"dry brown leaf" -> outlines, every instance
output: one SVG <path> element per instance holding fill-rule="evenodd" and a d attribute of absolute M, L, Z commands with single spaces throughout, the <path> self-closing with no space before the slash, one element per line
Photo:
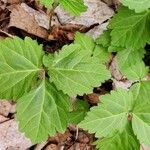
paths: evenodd
<path fill-rule="evenodd" d="M 32 146 L 32 144 L 30 140 L 26 138 L 23 134 L 18 131 L 18 126 L 16 122 L 14 121 L 16 120 L 9 120 L 11 121 L 7 121 L 1 124 L 0 125 L 0 150 L 4 150 L 8 149 L 15 150 L 25 150 L 30 147 Z"/>
<path fill-rule="evenodd" d="M 45 149 L 46 150 L 58 150 L 58 146 L 54 144 L 52 144 L 48 145 Z"/>
<path fill-rule="evenodd" d="M 5 117 L 1 115 L 0 116 L 0 124 L 8 120 L 10 119 Z"/>
<path fill-rule="evenodd" d="M 78 31 L 84 33 L 88 31 L 95 26 L 97 26 L 97 24 L 93 24 L 92 26 L 87 27 L 83 25 L 75 24 L 67 24 L 65 25 L 61 26 L 63 25 L 56 26 L 56 25 L 52 27 L 51 32 L 51 33 L 48 38 L 48 40 L 64 41 L 70 41 L 74 40 L 75 31 L 76 32 Z"/>
<path fill-rule="evenodd" d="M 93 105 L 97 104 L 99 102 L 99 98 L 100 94 L 94 93 L 90 93 L 92 94 L 84 95 L 85 100 L 86 98 L 88 102 Z"/>
<path fill-rule="evenodd" d="M 124 78 L 122 74 L 120 72 L 118 68 L 117 61 L 116 57 L 115 56 L 112 60 L 111 65 L 110 63 L 109 69 L 111 72 L 113 78 L 119 81 L 123 79 Z"/>
<path fill-rule="evenodd" d="M 34 11 L 31 7 L 29 10 L 29 6 L 25 5 L 27 4 L 22 3 L 21 5 L 16 5 L 9 9 L 11 10 L 10 19 L 9 27 L 15 27 L 25 31 L 30 34 L 37 36 L 41 38 L 47 39 L 48 35 L 48 31 L 43 27 L 45 27 L 47 26 L 41 27 L 41 23 L 42 21 L 37 22 L 38 21 L 34 18 L 36 18 L 40 19 L 35 15 L 35 9 Z M 42 15 L 40 15 L 40 17 L 42 20 L 44 20 L 46 19 L 43 19 Z M 38 14 L 37 16 L 38 16 L 39 15 L 39 11 Z M 40 22 L 40 26 L 38 23 Z"/>
<path fill-rule="evenodd" d="M 55 136 L 54 137 L 50 137 L 48 141 L 50 142 L 59 143 L 63 143 L 67 138 L 71 136 L 71 134 L 68 129 L 67 129 L 65 133 L 63 134 L 59 133 Z"/>
<path fill-rule="evenodd" d="M 0 101 L 0 115 L 2 115 L 6 117 L 7 117 L 10 112 L 12 106 L 10 102 L 9 101 L 1 100 Z"/>

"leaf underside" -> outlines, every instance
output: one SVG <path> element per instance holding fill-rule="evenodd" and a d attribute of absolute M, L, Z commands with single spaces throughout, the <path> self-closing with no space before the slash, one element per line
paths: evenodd
<path fill-rule="evenodd" d="M 55 83 L 56 87 L 59 89 L 63 90 L 63 92 L 71 96 L 74 96 L 78 94 L 81 95 L 85 93 L 89 93 L 93 91 L 93 87 L 99 86 L 101 83 L 110 78 L 110 74 L 109 72 L 103 64 L 100 64 L 99 60 L 94 57 L 91 57 L 88 52 L 87 53 L 84 49 L 83 51 L 81 46 L 77 44 L 73 44 L 68 46 L 64 46 L 61 51 L 57 54 L 55 56 L 54 60 L 52 64 L 49 68 L 49 75 L 51 76 L 50 81 Z"/>
<path fill-rule="evenodd" d="M 19 127 L 22 132 L 25 132 L 25 135 L 31 139 L 33 143 L 37 143 L 46 140 L 50 134 L 52 136 L 56 134 L 57 132 L 62 133 L 64 132 L 68 124 L 68 115 L 70 107 L 69 98 L 69 97 L 65 95 L 60 91 L 58 91 L 54 85 L 49 83 L 50 82 L 44 79 L 40 85 L 35 89 L 30 92 L 19 99 L 17 103 L 17 113 L 16 117 L 19 122 Z"/>
<path fill-rule="evenodd" d="M 14 39 L 10 39 L 10 38 L 4 40 L 0 40 L 0 84 L 0 97 L 6 99 L 13 99 L 15 100 L 22 96 L 25 93 L 29 92 L 31 88 L 32 83 L 37 79 L 39 73 L 42 69 L 41 70 L 43 52 L 42 51 L 42 47 L 38 45 L 36 41 L 34 41 L 29 38 L 25 38 L 24 41 L 19 38 L 15 37 Z"/>

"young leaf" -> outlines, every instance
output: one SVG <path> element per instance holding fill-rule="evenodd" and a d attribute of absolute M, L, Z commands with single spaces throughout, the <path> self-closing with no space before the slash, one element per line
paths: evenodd
<path fill-rule="evenodd" d="M 84 1 L 82 0 L 68 0 L 70 1 L 66 0 L 59 0 L 60 5 L 67 11 L 72 15 L 78 16 L 79 15 L 83 12 L 85 12 L 87 10 L 87 6 L 84 5 Z"/>
<path fill-rule="evenodd" d="M 111 36 L 112 36 L 112 40 L 111 43 L 113 46 L 130 48 L 137 49 L 137 50 L 144 47 L 146 44 L 146 43 L 150 42 L 150 30 L 149 26 L 150 22 L 150 11 L 145 12 L 136 14 L 135 12 L 125 7 L 121 7 L 116 15 L 114 15 L 113 19 L 110 21 L 109 28 L 112 29 Z"/>
<path fill-rule="evenodd" d="M 48 54 L 50 55 L 44 55 L 43 58 L 43 65 L 48 68 L 50 66 L 51 66 L 54 60 L 54 55 L 52 54 Z"/>
<path fill-rule="evenodd" d="M 109 52 L 117 52 L 123 50 L 124 48 L 111 45 L 111 37 L 110 33 L 111 35 L 111 30 L 108 29 L 104 31 L 102 35 L 99 36 L 96 40 L 96 44 L 101 46 L 108 49 L 106 50 Z"/>
<path fill-rule="evenodd" d="M 139 150 L 140 148 L 140 144 L 133 132 L 131 127 L 128 125 L 125 130 L 121 133 L 117 132 L 114 136 L 102 139 L 97 140 L 94 144 L 95 144 L 97 149 L 102 150 Z"/>
<path fill-rule="evenodd" d="M 109 47 L 111 42 L 111 35 L 110 37 L 111 30 L 108 30 L 104 31 L 102 35 L 98 36 L 100 37 L 96 39 L 96 44 L 101 45 L 104 47 Z"/>
<path fill-rule="evenodd" d="M 120 0 L 124 6 L 128 6 L 130 9 L 134 9 L 136 13 L 143 12 L 143 11 L 147 11 L 150 7 L 150 1 L 148 0 Z"/>
<path fill-rule="evenodd" d="M 83 50 L 84 48 L 85 50 L 86 51 L 87 51 L 91 53 L 93 52 L 95 45 L 93 38 L 91 38 L 91 37 L 79 32 L 78 31 L 75 35 L 75 39 L 74 43 L 77 44 L 81 45 Z"/>
<path fill-rule="evenodd" d="M 81 122 L 83 120 L 87 113 L 89 109 L 89 105 L 86 101 L 78 100 L 74 103 L 74 105 L 73 109 L 75 109 L 73 111 L 69 113 L 69 122 L 72 124 L 77 124 Z"/>
<path fill-rule="evenodd" d="M 0 40 L 0 91 L 0 98 L 10 99 L 14 99 L 15 100 L 30 90 L 33 82 L 37 79 L 38 75 L 41 71 L 43 51 L 42 53 L 42 47 L 38 45 L 36 41 L 34 41 L 29 38 L 25 38 L 25 40 L 16 37 L 12 39 L 9 38 L 4 40 Z"/>
<path fill-rule="evenodd" d="M 86 53 L 84 49 L 83 51 L 81 46 L 76 44 L 73 44 L 68 46 L 64 46 L 61 51 L 57 54 L 56 53 L 55 58 L 52 65 L 49 67 L 49 71 L 50 81 L 55 83 L 56 87 L 59 89 L 63 90 L 63 92 L 71 96 L 77 95 L 77 94 L 81 95 L 85 93 L 89 93 L 93 91 L 93 87 L 98 86 L 103 82 L 106 80 L 110 78 L 110 74 L 108 70 L 107 70 L 105 66 L 99 63 L 99 60 L 94 57 L 91 57 L 88 52 Z"/>
<path fill-rule="evenodd" d="M 128 79 L 135 80 L 139 80 L 145 78 L 148 73 L 148 69 L 145 65 L 142 59 L 143 59 L 144 55 L 144 49 L 136 50 L 137 51 L 130 49 L 124 49 L 126 50 L 119 51 L 117 55 L 117 60 L 119 69 L 123 75 L 125 75 Z"/>
<path fill-rule="evenodd" d="M 133 103 L 132 95 L 128 91 L 121 89 L 116 90 L 118 91 L 112 91 L 111 94 L 107 94 L 101 97 L 100 101 L 102 102 L 97 106 L 92 108 L 85 118 L 80 124 L 79 122 L 79 127 L 89 131 L 91 133 L 96 133 L 96 137 L 104 137 L 114 135 L 116 131 L 122 132 L 124 129 L 127 123 L 127 114 L 132 108 L 132 101 Z"/>
<path fill-rule="evenodd" d="M 60 91 L 58 91 L 54 85 L 49 83 L 48 81 L 44 79 L 40 85 L 34 90 L 20 98 L 17 103 L 17 113 L 16 117 L 19 122 L 19 127 L 22 132 L 25 132 L 25 135 L 31 139 L 33 143 L 37 143 L 46 140 L 50 134 L 51 136 L 55 135 L 57 131 L 61 133 L 64 132 L 68 124 L 68 118 L 67 113 L 68 115 L 70 106 L 69 101 L 69 97 L 65 95 Z"/>
<path fill-rule="evenodd" d="M 103 47 L 99 45 L 96 45 L 93 53 L 93 57 L 97 57 L 95 58 L 99 59 L 99 62 L 104 64 L 108 62 L 110 58 L 110 53 L 108 53 L 107 48 Z"/>

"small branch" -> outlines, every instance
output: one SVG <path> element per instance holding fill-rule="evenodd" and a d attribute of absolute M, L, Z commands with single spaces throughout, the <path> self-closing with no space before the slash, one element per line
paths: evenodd
<path fill-rule="evenodd" d="M 56 8 L 59 4 L 56 0 L 53 4 L 51 10 L 50 8 L 49 17 L 50 15 L 49 20 L 49 26 L 51 32 L 52 19 L 52 18 L 54 14 L 54 12 Z"/>
<path fill-rule="evenodd" d="M 0 33 L 2 33 L 6 35 L 11 38 L 14 38 L 14 36 L 0 29 Z"/>

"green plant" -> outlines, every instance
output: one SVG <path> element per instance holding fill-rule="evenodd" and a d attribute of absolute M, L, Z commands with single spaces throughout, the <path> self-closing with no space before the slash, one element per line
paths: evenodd
<path fill-rule="evenodd" d="M 94 47 L 94 42 L 92 39 L 85 36 L 77 32 L 76 40 L 73 44 L 69 45 L 65 45 L 62 50 L 57 53 L 53 54 L 45 55 L 42 49 L 42 46 L 37 44 L 37 42 L 30 39 L 31 38 L 26 38 L 22 40 L 16 37 L 12 39 L 8 38 L 0 41 L 0 87 L 0 97 L 4 99 L 14 99 L 17 103 L 17 112 L 16 117 L 19 122 L 19 127 L 21 131 L 25 133 L 27 137 L 31 138 L 32 142 L 35 143 L 48 139 L 48 135 L 55 135 L 57 131 L 63 133 L 70 122 L 77 123 L 82 120 L 87 111 L 88 105 L 83 102 L 78 102 L 74 104 L 79 107 L 74 109 L 71 105 L 71 101 L 69 96 L 75 96 L 78 94 L 82 94 L 92 92 L 93 87 L 98 86 L 106 80 L 110 78 L 110 73 L 106 68 L 93 53 Z M 88 52 L 84 45 L 87 38 L 93 45 Z M 82 37 L 82 42 L 77 40 Z M 79 113 L 83 110 L 83 115 Z M 71 115 L 71 121 L 69 116 Z M 43 63 L 45 66 L 44 68 Z"/>
<path fill-rule="evenodd" d="M 68 0 L 70 1 L 66 0 L 39 0 L 39 2 L 48 8 L 56 9 L 54 8 L 57 7 L 59 5 L 72 15 L 76 15 L 77 16 L 81 14 L 81 13 L 86 11 L 87 10 L 87 6 L 84 5 L 84 1 L 82 0 Z"/>
<path fill-rule="evenodd" d="M 91 133 L 95 133 L 95 135 L 98 139 L 95 143 L 97 149 L 104 150 L 112 150 L 116 149 L 123 150 L 140 150 L 140 144 L 144 144 L 150 147 L 150 93 L 149 95 L 150 87 L 150 81 L 144 81 L 149 71 L 149 67 L 145 65 L 143 60 L 146 52 L 145 49 L 146 44 L 148 45 L 150 42 L 150 5 L 149 1 L 129 0 L 120 0 L 124 5 L 129 7 L 129 8 L 122 6 L 119 8 L 117 13 L 113 17 L 110 21 L 106 31 L 96 40 L 96 43 L 108 49 L 108 52 L 116 52 L 116 58 L 118 67 L 121 73 L 128 79 L 133 81 L 135 83 L 127 90 L 123 89 L 119 89 L 113 90 L 110 94 L 106 94 L 100 97 L 100 101 L 98 106 L 92 107 L 85 118 L 78 126 L 84 129 L 89 131 Z"/>
<path fill-rule="evenodd" d="M 42 49 L 42 45 L 38 45 L 37 42 L 27 37 L 23 40 L 17 37 L 0 40 L 0 99 L 12 99 L 17 102 L 17 110 L 16 119 L 18 120 L 20 130 L 35 143 L 45 140 L 50 136 L 54 135 L 58 132 L 63 133 L 70 123 L 78 124 L 79 127 L 89 131 L 89 133 L 94 133 L 98 140 L 94 143 L 98 149 L 103 150 L 140 150 L 140 144 L 150 145 L 150 81 L 145 80 L 150 68 L 145 65 L 144 59 L 146 52 L 145 46 L 150 44 L 150 10 L 149 1 L 129 0 L 120 0 L 126 6 L 121 6 L 111 20 L 106 30 L 99 38 L 94 41 L 91 37 L 85 35 L 77 32 L 73 43 L 69 45 L 65 45 L 62 49 L 55 53 L 46 55 Z M 120 88 L 112 91 L 108 94 L 101 96 L 98 106 L 94 106 L 89 110 L 90 105 L 86 102 L 78 99 L 73 103 L 70 97 L 92 92 L 94 87 L 101 86 L 99 85 L 112 77 L 106 66 L 109 60 L 109 55 L 114 52 L 120 72 L 128 79 L 135 83 L 128 89 L 124 89 Z M 74 6 L 66 8 L 73 11 L 77 0 L 66 2 L 65 0 L 55 1 L 54 0 L 48 1 L 41 1 L 47 6 L 58 2 L 63 6 Z M 79 8 L 74 14 L 81 12 L 84 10 Z M 80 4 L 82 5 L 84 1 L 80 0 Z"/>

